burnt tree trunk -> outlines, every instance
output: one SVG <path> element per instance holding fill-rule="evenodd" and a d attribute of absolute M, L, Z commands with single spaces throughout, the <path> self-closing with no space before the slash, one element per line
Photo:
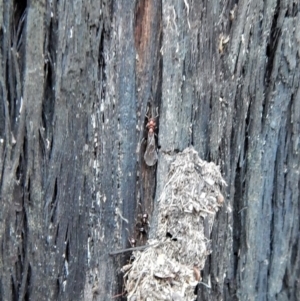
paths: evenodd
<path fill-rule="evenodd" d="M 136 220 L 141 213 L 148 212 L 152 232 L 155 227 L 155 203 L 163 188 L 169 165 L 175 154 L 193 144 L 202 159 L 219 164 L 227 184 L 225 203 L 217 218 L 211 239 L 213 251 L 203 272 L 202 281 L 211 287 L 199 286 L 198 300 L 300 300 L 300 157 L 299 153 L 300 141 L 300 8 L 297 0 L 243 1 L 158 0 L 46 1 L 0 1 L 0 187 L 1 199 L 0 222 L 0 300 L 109 300 L 121 293 L 123 280 L 119 269 L 128 259 L 128 253 L 118 256 L 109 256 L 111 251 L 129 247 L 129 237 L 136 237 L 139 245 L 145 243 L 145 235 L 136 234 Z M 157 126 L 158 164 L 152 167 L 147 166 L 144 161 L 147 115 L 158 108 Z"/>

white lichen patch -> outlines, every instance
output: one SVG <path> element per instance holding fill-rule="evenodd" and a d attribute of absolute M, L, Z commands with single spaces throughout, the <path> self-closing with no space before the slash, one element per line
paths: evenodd
<path fill-rule="evenodd" d="M 148 241 L 149 247 L 144 251 L 135 251 L 133 255 L 135 259 L 132 264 L 124 268 L 125 287 L 128 294 L 128 300 L 134 301 L 179 300 L 195 300 L 194 289 L 200 280 L 200 272 L 203 268 L 207 257 L 211 252 L 210 242 L 209 238 L 216 213 L 224 200 L 219 188 L 226 185 L 217 166 L 213 163 L 209 163 L 200 159 L 196 151 L 191 146 L 177 155 L 175 161 L 171 164 L 166 183 L 158 203 L 158 224 L 154 239 Z"/>

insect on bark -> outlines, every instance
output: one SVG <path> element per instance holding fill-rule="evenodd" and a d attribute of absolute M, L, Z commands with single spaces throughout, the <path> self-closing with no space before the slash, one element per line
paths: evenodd
<path fill-rule="evenodd" d="M 146 149 L 144 154 L 144 158 L 145 162 L 148 166 L 154 166 L 156 163 L 158 159 L 158 156 L 156 148 L 155 135 L 154 130 L 155 132 L 156 124 L 155 119 L 158 115 L 155 117 L 150 117 L 146 115 L 147 119 L 148 117 L 148 122 L 146 126 L 148 130 L 147 144 Z"/>

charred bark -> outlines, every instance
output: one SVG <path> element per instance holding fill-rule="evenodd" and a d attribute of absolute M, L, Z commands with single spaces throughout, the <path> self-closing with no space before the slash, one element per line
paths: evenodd
<path fill-rule="evenodd" d="M 202 159 L 219 164 L 228 185 L 223 209 L 219 213 L 211 236 L 213 252 L 203 272 L 203 280 L 211 287 L 199 286 L 198 300 L 299 300 L 300 255 L 299 240 L 300 160 L 299 156 L 300 118 L 299 62 L 300 36 L 299 5 L 297 1 L 194 1 L 190 0 L 88 1 L 32 1 L 0 1 L 0 195 L 1 199 L 0 222 L 0 300 L 109 300 L 122 293 L 122 275 L 119 270 L 130 255 L 109 256 L 109 252 L 130 247 L 129 237 L 135 237 L 138 246 L 144 244 L 149 233 L 140 233 L 137 228 L 140 214 L 147 213 L 153 230 L 157 214 L 155 202 L 160 196 L 170 163 L 177 152 L 192 144 Z M 158 146 L 158 164 L 151 167 L 144 162 L 147 115 L 149 110 L 154 113 L 158 110 L 155 141 Z"/>

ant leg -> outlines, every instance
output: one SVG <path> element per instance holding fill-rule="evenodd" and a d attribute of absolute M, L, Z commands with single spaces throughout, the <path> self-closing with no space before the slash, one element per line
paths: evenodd
<path fill-rule="evenodd" d="M 141 144 L 146 141 L 146 138 L 144 136 L 141 141 Z"/>
<path fill-rule="evenodd" d="M 149 107 L 147 107 L 147 112 L 146 110 L 145 118 L 146 116 L 149 121 L 150 117 L 147 115 L 149 112 Z"/>
<path fill-rule="evenodd" d="M 158 112 L 158 108 L 157 106 L 154 113 L 154 109 L 152 107 L 152 118 L 155 119 L 159 116 Z M 156 112 L 156 116 L 155 114 Z M 153 117 L 154 116 L 156 117 Z"/>

